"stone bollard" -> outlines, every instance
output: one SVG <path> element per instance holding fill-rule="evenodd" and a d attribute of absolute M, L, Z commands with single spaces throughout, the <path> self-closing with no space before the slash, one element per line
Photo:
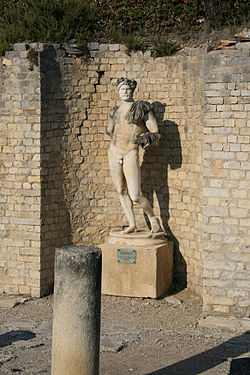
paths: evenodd
<path fill-rule="evenodd" d="M 52 356 L 52 375 L 97 375 L 99 371 L 100 324 L 101 286 L 101 250 L 93 247 L 80 247 L 69 246 L 56 249 L 54 302 L 53 321 Z"/>

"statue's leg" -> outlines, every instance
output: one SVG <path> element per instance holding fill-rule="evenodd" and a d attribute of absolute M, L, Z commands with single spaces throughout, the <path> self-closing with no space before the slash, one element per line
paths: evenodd
<path fill-rule="evenodd" d="M 117 190 L 122 207 L 125 214 L 127 218 L 129 223 L 129 227 L 124 230 L 123 233 L 130 233 L 136 231 L 136 227 L 135 218 L 133 210 L 133 204 L 128 194 L 126 182 L 123 171 L 123 160 L 119 159 L 117 155 L 111 151 L 109 153 L 109 161 L 110 173 Z"/>
<path fill-rule="evenodd" d="M 122 231 L 125 234 L 131 233 L 136 231 L 137 230 L 136 226 L 134 213 L 133 210 L 133 204 L 128 194 L 127 193 L 125 194 L 119 194 L 119 197 L 122 207 L 127 218 L 129 223 L 129 227 L 128 227 Z"/>
<path fill-rule="evenodd" d="M 137 150 L 133 150 L 128 153 L 124 159 L 124 172 L 127 184 L 129 195 L 134 203 L 138 203 L 148 217 L 151 225 L 151 231 L 154 233 L 158 232 L 162 230 L 160 226 L 159 222 L 157 218 L 154 214 L 153 210 L 148 199 L 141 195 L 141 177 L 140 172 L 139 159 Z"/>

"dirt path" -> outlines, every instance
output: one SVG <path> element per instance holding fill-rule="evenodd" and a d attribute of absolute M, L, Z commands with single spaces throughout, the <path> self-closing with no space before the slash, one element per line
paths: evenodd
<path fill-rule="evenodd" d="M 198 324 L 201 314 L 201 300 L 187 289 L 172 296 L 159 300 L 154 300 L 137 298 L 103 297 L 102 304 L 102 324 L 100 370 L 100 375 L 123 375 L 127 374 L 154 375 L 172 374 L 181 375 L 209 374 L 214 375 L 245 375 L 250 374 L 250 334 L 242 334 L 219 330 L 199 328 Z M 19 374 L 23 375 L 50 374 L 51 354 L 51 337 L 53 296 L 40 299 L 25 300 L 17 297 L 2 297 L 0 299 L 0 317 L 1 321 L 0 334 L 0 375 Z"/>

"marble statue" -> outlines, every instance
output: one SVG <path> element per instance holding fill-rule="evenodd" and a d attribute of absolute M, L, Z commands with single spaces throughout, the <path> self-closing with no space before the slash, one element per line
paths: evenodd
<path fill-rule="evenodd" d="M 122 207 L 128 220 L 129 226 L 122 231 L 123 234 L 129 234 L 137 231 L 133 206 L 133 202 L 139 204 L 148 217 L 151 227 L 151 232 L 154 233 L 162 232 L 159 222 L 149 202 L 141 193 L 141 178 L 138 152 L 140 144 L 144 148 L 158 143 L 160 136 L 158 130 L 158 125 L 151 106 L 148 102 L 140 100 L 134 101 L 133 96 L 137 83 L 135 80 L 130 80 L 123 77 L 117 80 L 116 85 L 121 101 L 120 105 L 113 108 L 110 112 L 107 133 L 111 138 L 109 154 L 109 161 L 110 173 L 116 187 Z"/>

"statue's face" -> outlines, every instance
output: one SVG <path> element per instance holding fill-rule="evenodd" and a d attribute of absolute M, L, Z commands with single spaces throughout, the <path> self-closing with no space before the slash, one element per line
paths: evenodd
<path fill-rule="evenodd" d="M 120 98 L 122 101 L 126 101 L 128 102 L 133 100 L 133 97 L 134 89 L 133 89 L 127 85 L 122 85 L 119 89 L 119 94 Z"/>

